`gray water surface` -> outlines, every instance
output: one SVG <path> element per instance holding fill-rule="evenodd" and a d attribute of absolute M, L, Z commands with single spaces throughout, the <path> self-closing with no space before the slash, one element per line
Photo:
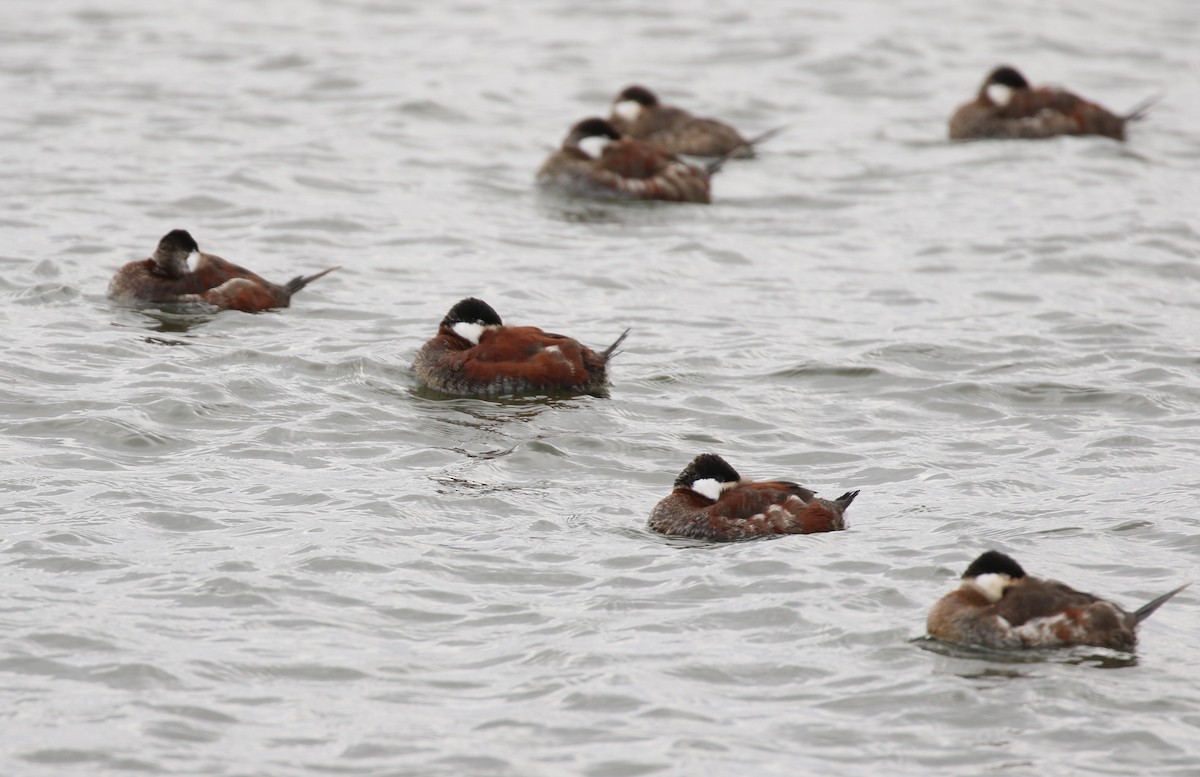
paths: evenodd
<path fill-rule="evenodd" d="M 169 4 L 16 1 L 0 9 L 0 323 L 0 775 L 594 775 L 1200 774 L 1200 605 L 1189 590 L 1145 623 L 1137 658 L 1098 651 L 1017 657 L 948 649 L 923 641 L 925 612 L 982 549 L 1007 550 L 1029 569 L 1134 606 L 1192 578 L 1200 567 L 1200 81 L 1200 14 L 1191 0 L 1144 3 L 507 3 L 273 2 Z M 632 81 L 753 134 L 788 124 L 755 161 L 728 164 L 708 206 L 583 203 L 535 193 L 532 174 L 574 121 L 604 111 L 615 92 Z M 632 326 L 607 397 L 494 401 L 437 398 L 418 388 L 408 364 L 452 303 L 481 295 L 511 323 L 540 325 L 601 347 Z M 715 546 L 669 541 L 645 531 L 646 515 L 689 459 L 711 449 L 750 477 L 794 479 L 828 497 L 861 488 L 844 533 Z M 189 228 L 202 247 L 277 280 L 342 264 L 276 313 L 201 315 L 120 310 L 103 297 L 108 278 L 174 228 Z M 1123 110 L 1158 92 L 1165 98 L 1122 144 L 1099 138 L 950 145 L 944 122 L 999 61 Z"/>

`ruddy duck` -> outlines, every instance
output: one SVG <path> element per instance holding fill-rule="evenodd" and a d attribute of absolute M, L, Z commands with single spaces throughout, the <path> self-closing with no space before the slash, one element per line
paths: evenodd
<path fill-rule="evenodd" d="M 927 630 L 932 636 L 948 641 L 1000 648 L 1042 648 L 1084 645 L 1131 651 L 1136 645 L 1135 627 L 1189 584 L 1182 586 L 1151 601 L 1132 613 L 1093 595 L 1077 591 L 1058 581 L 1029 577 L 1014 559 L 997 551 L 988 551 L 979 556 L 966 570 L 957 589 L 941 598 L 934 606 L 927 619 Z"/>
<path fill-rule="evenodd" d="M 724 158 L 702 170 L 654 146 L 637 140 L 625 138 L 605 119 L 591 118 L 579 122 L 572 127 L 561 147 L 547 158 L 536 176 L 539 185 L 573 194 L 595 197 L 704 203 L 710 203 L 710 177 L 720 166 Z"/>
<path fill-rule="evenodd" d="M 606 365 L 630 331 L 625 331 L 604 351 L 597 353 L 569 337 L 547 333 L 536 327 L 505 326 L 494 309 L 481 299 L 467 298 L 454 305 L 440 323 L 437 334 L 422 347 L 415 359 L 413 369 L 422 383 L 444 393 L 462 396 L 486 396 L 551 392 L 593 393 L 602 390 L 607 383 Z"/>
<path fill-rule="evenodd" d="M 627 136 L 659 146 L 670 153 L 704 157 L 750 158 L 754 156 L 754 146 L 779 132 L 782 128 L 772 130 L 754 139 L 746 139 L 733 127 L 714 119 L 696 117 L 684 109 L 663 105 L 652 91 L 642 86 L 632 85 L 620 92 L 614 100 L 610 120 L 616 129 Z"/>
<path fill-rule="evenodd" d="M 834 500 L 818 499 L 812 491 L 789 481 L 753 482 L 743 478 L 717 454 L 703 454 L 696 457 L 675 479 L 673 492 L 653 507 L 648 524 L 650 529 L 668 535 L 720 541 L 733 541 L 768 535 L 817 533 L 845 529 L 843 513 L 860 492 L 848 492 Z"/>
<path fill-rule="evenodd" d="M 151 258 L 126 264 L 117 271 L 108 288 L 108 296 L 120 303 L 132 305 L 153 304 L 193 304 L 202 303 L 222 309 L 233 309 L 251 313 L 290 305 L 290 297 L 311 282 L 338 268 L 334 267 L 310 276 L 298 276 L 282 286 L 267 281 L 256 274 L 217 256 L 200 252 L 197 244 L 187 231 L 178 229 L 170 232 L 161 239 Z M 189 269 L 188 260 L 195 255 L 197 259 L 194 268 Z"/>
<path fill-rule="evenodd" d="M 1124 141 L 1126 122 L 1143 119 L 1148 109 L 1158 98 L 1145 101 L 1125 115 L 1117 115 L 1097 104 L 1086 100 L 1066 90 L 1045 86 L 1033 88 L 1017 70 L 1009 66 L 1001 66 L 994 69 L 983 82 L 975 99 L 959 107 L 950 119 L 948 136 L 952 139 L 978 139 L 1043 138 L 1061 135 L 1100 135 Z"/>

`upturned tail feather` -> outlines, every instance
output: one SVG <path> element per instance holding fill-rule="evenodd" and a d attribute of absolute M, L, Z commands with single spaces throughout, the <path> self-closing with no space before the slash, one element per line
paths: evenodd
<path fill-rule="evenodd" d="M 1139 608 L 1133 613 L 1135 624 L 1140 623 L 1147 618 L 1160 607 L 1177 594 L 1189 587 L 1192 583 L 1187 583 L 1167 593 L 1156 598 Z"/>
<path fill-rule="evenodd" d="M 1127 121 L 1136 121 L 1144 119 L 1147 116 L 1150 109 L 1164 98 L 1164 94 L 1157 94 L 1148 98 L 1137 104 L 1122 117 Z"/>
<path fill-rule="evenodd" d="M 611 345 L 602 352 L 601 356 L 606 361 L 616 355 L 617 349 L 624 341 L 631 330 L 627 328 Z"/>
<path fill-rule="evenodd" d="M 859 489 L 854 491 L 848 492 L 837 498 L 834 502 L 842 507 L 843 510 L 849 506 L 859 494 Z"/>
<path fill-rule="evenodd" d="M 285 288 L 289 294 L 293 294 L 304 288 L 310 283 L 335 270 L 340 269 L 340 266 L 335 266 L 315 274 L 308 276 L 298 276 L 286 283 Z"/>
<path fill-rule="evenodd" d="M 739 145 L 723 156 L 706 164 L 706 172 L 711 176 L 720 170 L 730 159 L 738 157 L 746 149 L 751 149 L 755 146 L 771 138 L 787 129 L 788 125 L 783 125 L 767 131 Z"/>
<path fill-rule="evenodd" d="M 753 147 L 772 138 L 781 133 L 788 128 L 789 125 L 781 125 L 781 126 L 768 130 L 753 138 L 748 140 L 746 145 Z"/>

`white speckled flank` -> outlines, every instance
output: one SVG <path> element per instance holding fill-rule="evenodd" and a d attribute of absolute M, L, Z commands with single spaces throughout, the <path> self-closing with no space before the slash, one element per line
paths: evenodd
<path fill-rule="evenodd" d="M 1068 634 L 1079 634 L 1072 618 L 1064 613 L 1049 616 L 1037 618 L 1026 622 L 1014 628 L 1005 618 L 998 617 L 997 620 L 1024 644 L 1032 646 L 1045 645 L 1049 646 L 1060 644 L 1064 638 L 1060 635 L 1060 631 L 1065 628 Z"/>

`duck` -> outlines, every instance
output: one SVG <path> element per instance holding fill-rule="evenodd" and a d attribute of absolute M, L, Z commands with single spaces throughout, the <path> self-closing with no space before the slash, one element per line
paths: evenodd
<path fill-rule="evenodd" d="M 705 157 L 751 158 L 755 156 L 754 146 L 783 130 L 779 128 L 752 139 L 747 139 L 730 125 L 715 119 L 697 117 L 682 108 L 662 104 L 655 93 L 642 85 L 630 85 L 617 94 L 612 103 L 610 121 L 617 130 L 627 136 L 653 144 L 672 154 Z"/>
<path fill-rule="evenodd" d="M 811 491 L 793 482 L 785 481 L 754 482 L 744 478 L 718 454 L 706 453 L 695 457 L 676 478 L 672 493 L 657 503 L 650 514 L 648 525 L 650 530 L 671 536 L 718 541 L 735 541 L 770 535 L 816 533 L 845 529 L 844 513 L 860 492 L 848 492 L 833 500 L 819 498 Z"/>
<path fill-rule="evenodd" d="M 1120 115 L 1064 89 L 1050 86 L 1032 87 L 1022 74 L 1012 66 L 1002 65 L 992 70 L 981 85 L 975 99 L 958 107 L 949 121 L 949 137 L 956 140 L 979 139 L 1045 138 L 1062 135 L 1099 135 L 1121 141 L 1125 140 L 1127 122 L 1143 119 L 1158 97 L 1145 101 L 1126 114 Z"/>
<path fill-rule="evenodd" d="M 116 302 L 132 306 L 155 304 L 204 305 L 223 310 L 237 310 L 254 313 L 274 308 L 288 307 L 292 296 L 310 283 L 339 268 L 332 267 L 310 276 L 298 276 L 282 285 L 275 284 L 246 269 L 215 255 L 201 252 L 190 232 L 176 228 L 162 237 L 150 258 L 127 263 L 116 272 L 108 287 L 108 296 Z M 189 260 L 195 258 L 195 264 L 189 268 Z"/>
<path fill-rule="evenodd" d="M 440 322 L 436 335 L 424 344 L 414 360 L 413 370 L 422 384 L 447 395 L 488 397 L 500 395 L 563 392 L 583 394 L 602 392 L 607 384 L 607 365 L 629 333 L 627 328 L 610 346 L 598 353 L 567 336 L 549 333 L 532 326 L 506 326 L 493 308 L 481 299 L 470 297 L 457 302 Z"/>
<path fill-rule="evenodd" d="M 607 120 L 594 117 L 579 121 L 571 128 L 559 149 L 549 155 L 537 173 L 537 184 L 544 188 L 588 197 L 699 203 L 711 203 L 711 177 L 723 164 L 724 158 L 703 168 L 692 165 L 653 145 L 625 137 Z"/>
<path fill-rule="evenodd" d="M 926 621 L 929 635 L 945 641 L 994 648 L 1053 648 L 1075 646 L 1090 646 L 1130 652 L 1136 647 L 1138 625 L 1169 600 L 1191 584 L 1186 584 L 1156 598 L 1130 613 L 1112 602 L 1078 591 L 1059 581 L 1028 576 L 1021 566 L 1010 556 L 990 549 L 974 560 L 963 574 L 957 588 L 940 599 L 931 610 Z"/>

